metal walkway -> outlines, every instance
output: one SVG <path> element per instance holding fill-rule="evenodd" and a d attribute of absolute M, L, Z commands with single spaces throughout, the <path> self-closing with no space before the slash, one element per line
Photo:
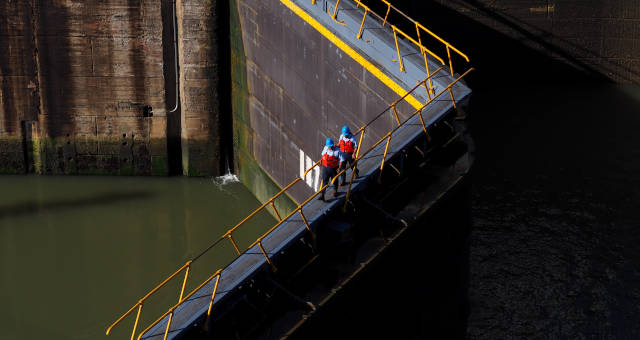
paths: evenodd
<path fill-rule="evenodd" d="M 426 37 L 420 37 L 421 25 L 412 21 L 419 35 L 415 40 L 387 22 L 387 16 L 373 16 L 372 11 L 357 0 L 318 1 L 312 0 L 280 0 L 285 6 L 300 15 L 307 15 L 323 25 L 327 30 L 344 40 L 361 55 L 365 56 L 383 70 L 390 79 L 407 87 L 399 99 L 354 133 L 360 140 L 356 154 L 356 165 L 360 171 L 360 177 L 355 179 L 352 170 L 348 174 L 351 178 L 349 187 L 341 187 L 339 196 L 326 202 L 314 200 L 320 191 L 331 184 L 326 184 L 285 216 L 281 215 L 272 202 L 294 185 L 304 182 L 304 178 L 297 178 L 213 243 L 199 255 L 189 261 L 151 291 L 108 328 L 107 336 L 111 329 L 130 315 L 136 314 L 131 339 L 160 339 L 173 338 L 189 327 L 202 315 L 215 313 L 216 306 L 233 290 L 260 270 L 274 265 L 272 260 L 290 245 L 308 233 L 314 234 L 317 227 L 331 210 L 345 207 L 351 194 L 363 189 L 372 178 L 389 167 L 389 160 L 423 134 L 428 135 L 431 126 L 471 95 L 471 91 L 461 81 L 473 68 L 468 68 L 460 75 L 453 73 L 450 50 L 458 51 L 438 37 L 444 44 L 449 58 L 441 58 L 420 44 Z M 213 267 L 211 276 L 190 293 L 185 294 L 185 289 L 193 262 L 221 242 L 231 242 L 238 255 L 229 265 L 216 271 Z M 151 324 L 140 331 L 139 320 L 145 301 L 171 280 L 183 279 L 179 296 L 179 302 Z M 245 250 L 239 248 L 233 237 L 233 233 L 252 217 L 265 209 L 272 209 L 280 221 Z M 379 119 L 391 119 L 398 124 L 384 136 L 377 136 L 369 127 Z M 379 0 L 388 6 L 388 12 L 395 9 L 384 0 Z M 306 176 L 320 162 L 305 171 Z M 407 36 L 404 40 L 398 39 L 398 35 Z"/>

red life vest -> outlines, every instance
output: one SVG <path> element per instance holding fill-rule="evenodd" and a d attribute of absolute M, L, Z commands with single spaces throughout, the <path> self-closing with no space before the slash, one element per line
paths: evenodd
<path fill-rule="evenodd" d="M 339 143 L 340 151 L 344 153 L 351 153 L 355 152 L 354 144 L 351 140 L 347 139 L 340 139 Z"/>
<path fill-rule="evenodd" d="M 323 166 L 331 168 L 338 167 L 339 161 L 339 157 L 335 156 L 336 155 L 331 155 L 327 153 L 323 153 L 322 156 L 322 164 Z"/>

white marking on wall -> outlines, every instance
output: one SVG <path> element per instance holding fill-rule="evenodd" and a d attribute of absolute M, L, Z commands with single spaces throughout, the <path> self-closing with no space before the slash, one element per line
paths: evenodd
<path fill-rule="evenodd" d="M 300 154 L 299 163 L 299 173 L 300 173 L 299 177 L 304 179 L 304 173 L 306 169 L 305 167 L 305 163 L 304 161 L 305 155 L 302 149 L 299 149 L 299 156 Z"/>
<path fill-rule="evenodd" d="M 319 187 L 320 173 L 321 169 L 320 166 L 318 166 L 313 170 L 314 174 L 314 191 L 318 191 Z"/>
<path fill-rule="evenodd" d="M 320 165 L 313 168 L 306 177 L 304 175 L 305 171 L 312 167 L 314 163 L 313 159 L 306 155 L 302 149 L 299 149 L 299 166 L 300 178 L 302 178 L 309 187 L 316 191 L 319 189 L 320 173 Z"/>
<path fill-rule="evenodd" d="M 306 169 L 310 169 L 313 164 L 313 163 L 312 159 L 308 156 L 305 155 L 306 165 Z M 309 187 L 313 187 L 313 176 L 311 175 L 312 176 L 307 176 L 305 179 L 306 182 Z"/>

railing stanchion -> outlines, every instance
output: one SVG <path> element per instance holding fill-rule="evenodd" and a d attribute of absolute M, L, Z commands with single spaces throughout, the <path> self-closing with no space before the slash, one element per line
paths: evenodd
<path fill-rule="evenodd" d="M 384 0 L 381 0 L 387 5 L 387 9 L 382 26 L 384 27 L 387 21 L 388 15 L 390 11 L 391 7 L 391 4 L 388 2 Z"/>
<path fill-rule="evenodd" d="M 365 133 L 366 126 L 363 126 L 361 129 L 361 134 L 359 138 L 359 142 L 356 149 L 355 158 L 356 160 L 358 157 L 359 153 Z"/>
<path fill-rule="evenodd" d="M 337 0 L 335 5 L 334 12 L 332 16 L 333 19 L 337 21 L 337 13 L 338 7 L 340 0 Z"/>
<path fill-rule="evenodd" d="M 166 340 L 169 332 L 173 317 L 174 313 L 173 309 L 169 315 L 169 318 L 167 324 L 164 335 L 163 340 Z"/>
<path fill-rule="evenodd" d="M 431 79 L 430 69 L 428 63 L 427 54 L 422 44 L 420 33 L 420 31 L 417 21 L 415 24 L 418 40 L 420 51 L 420 52 L 423 56 L 427 77 L 427 81 L 423 83 L 429 99 L 431 99 L 432 80 Z"/>
<path fill-rule="evenodd" d="M 263 254 L 265 258 L 267 263 L 272 267 L 273 271 L 276 271 L 277 269 L 268 256 L 268 255 L 262 244 L 262 240 L 260 239 L 258 242 L 259 247 Z"/>
<path fill-rule="evenodd" d="M 136 318 L 133 329 L 131 337 L 131 340 L 134 340 L 135 338 L 135 334 L 137 330 L 137 326 L 138 326 L 142 308 L 143 308 L 143 302 L 140 302 L 139 305 L 137 313 Z"/>
<path fill-rule="evenodd" d="M 393 25 L 391 25 L 394 35 L 394 39 L 397 51 L 398 60 L 400 64 L 400 71 L 403 72 L 404 70 L 404 68 L 401 55 L 400 52 L 397 38 L 396 27 Z"/>
<path fill-rule="evenodd" d="M 397 102 L 394 102 L 392 105 L 392 110 L 394 114 L 396 121 L 399 127 L 400 126 L 402 125 L 400 121 L 398 113 L 396 108 Z"/>
<path fill-rule="evenodd" d="M 366 9 L 365 7 L 365 13 L 364 13 L 360 28 L 359 32 L 357 36 L 357 39 L 361 39 L 363 32 L 364 25 L 365 21 L 368 11 L 367 7 Z"/>
<path fill-rule="evenodd" d="M 450 51 L 449 45 L 446 45 L 446 49 L 448 57 L 448 58 L 450 69 L 451 76 L 453 76 L 454 72 L 453 74 L 452 61 Z"/>
<path fill-rule="evenodd" d="M 386 157 L 391 138 L 391 133 L 388 133 L 387 141 L 385 147 L 385 149 L 381 163 L 380 170 L 381 173 L 384 167 Z"/>
<path fill-rule="evenodd" d="M 282 219 L 274 203 L 274 201 L 270 201 L 272 202 L 270 203 L 276 215 L 281 222 Z"/>
<path fill-rule="evenodd" d="M 431 138 L 427 130 L 426 123 L 425 125 L 424 120 L 422 114 L 422 109 L 418 110 L 418 115 L 422 125 L 424 131 L 427 139 L 427 141 L 431 142 Z"/>
<path fill-rule="evenodd" d="M 456 102 L 455 101 L 451 87 L 448 87 L 448 91 L 451 99 L 452 101 L 453 108 L 457 110 Z"/>
<path fill-rule="evenodd" d="M 207 313 L 207 316 L 210 316 L 215 296 L 217 292 L 217 290 L 221 275 L 221 270 L 219 269 L 217 273 L 217 277 L 214 286 L 210 302 Z"/>
<path fill-rule="evenodd" d="M 185 275 L 182 286 L 178 301 L 179 302 L 181 301 L 184 294 L 184 292 L 188 278 L 190 271 L 190 266 L 192 262 L 193 261 L 188 261 L 188 265 L 185 271 Z"/>
<path fill-rule="evenodd" d="M 301 205 L 298 210 L 300 215 L 303 220 L 303 221 L 305 224 L 306 229 L 311 233 L 314 238 L 315 236 L 315 234 L 310 227 L 310 226 L 306 218 L 303 213 Z"/>
<path fill-rule="evenodd" d="M 237 244 L 233 238 L 230 232 L 227 236 L 231 242 L 234 248 L 238 254 L 239 256 L 241 253 Z"/>

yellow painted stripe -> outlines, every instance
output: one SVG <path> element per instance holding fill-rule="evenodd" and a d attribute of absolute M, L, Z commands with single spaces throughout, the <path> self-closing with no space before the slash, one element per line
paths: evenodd
<path fill-rule="evenodd" d="M 296 5 L 290 0 L 280 0 L 281 2 L 319 32 L 331 42 L 368 70 L 372 74 L 400 96 L 405 96 L 408 92 L 362 56 L 331 32 L 302 9 Z M 419 109 L 424 105 L 410 94 L 404 99 L 416 109 Z"/>

